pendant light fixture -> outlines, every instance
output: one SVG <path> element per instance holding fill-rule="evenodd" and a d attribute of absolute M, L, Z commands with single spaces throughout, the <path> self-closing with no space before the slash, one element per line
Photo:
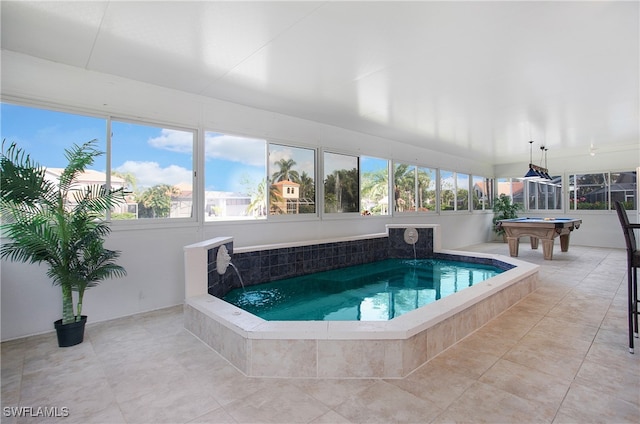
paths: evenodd
<path fill-rule="evenodd" d="M 529 170 L 522 179 L 529 181 L 536 182 L 550 182 L 552 179 L 548 173 L 548 169 L 541 166 L 542 165 L 538 166 L 532 163 L 532 145 L 534 141 L 529 141 L 530 147 L 530 153 Z M 543 146 L 539 147 L 545 159 L 545 166 L 546 164 L 546 153 L 547 149 Z M 541 160 L 542 163 L 542 157 Z"/>

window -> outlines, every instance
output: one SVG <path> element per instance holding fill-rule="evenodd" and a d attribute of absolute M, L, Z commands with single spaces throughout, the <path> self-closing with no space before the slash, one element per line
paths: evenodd
<path fill-rule="evenodd" d="M 121 121 L 111 121 L 111 164 L 112 182 L 123 181 L 128 189 L 126 208 L 112 214 L 113 219 L 190 218 L 193 214 L 193 156 L 194 132 Z"/>
<path fill-rule="evenodd" d="M 360 158 L 361 174 L 361 181 L 360 185 L 361 189 L 361 213 L 364 215 L 389 215 L 389 161 L 387 160 L 363 156 Z"/>
<path fill-rule="evenodd" d="M 274 215 L 285 214 L 316 214 L 315 164 L 315 150 L 269 143 L 269 165 L 270 185 L 269 196 L 270 214 Z"/>
<path fill-rule="evenodd" d="M 456 175 L 456 210 L 460 211 L 464 210 L 469 211 L 469 185 L 470 183 L 469 174 L 455 173 Z"/>
<path fill-rule="evenodd" d="M 441 210 L 453 210 L 458 211 L 465 210 L 469 211 L 469 175 L 448 171 L 441 170 L 440 177 L 440 206 Z"/>
<path fill-rule="evenodd" d="M 608 197 L 607 193 L 608 181 L 608 173 L 599 173 L 597 174 L 577 174 L 572 177 L 573 182 L 571 190 L 571 209 L 599 209 L 601 210 L 608 209 Z"/>
<path fill-rule="evenodd" d="M 204 171 L 204 213 L 205 221 L 248 219 L 265 219 L 267 214 L 266 143 L 265 139 L 258 139 L 221 133 L 206 130 L 204 140 L 205 144 L 204 149 L 205 160 Z"/>
<path fill-rule="evenodd" d="M 1 103 L 0 115 L 2 119 L 0 130 L 0 137 L 7 143 L 17 142 L 18 146 L 30 154 L 31 158 L 46 167 L 57 168 L 63 168 L 68 164 L 63 151 L 75 144 L 79 145 L 92 140 L 98 140 L 98 149 L 106 153 L 106 119 L 16 105 L 5 103 Z M 106 154 L 99 157 L 89 169 L 97 170 L 103 173 L 104 182 L 106 178 Z"/>
<path fill-rule="evenodd" d="M 624 203 L 625 209 L 630 210 L 634 210 L 638 209 L 636 197 L 637 189 L 637 178 L 636 171 L 628 171 L 626 172 L 615 172 L 610 174 L 612 183 L 610 188 L 611 204 L 611 208 L 615 210 L 615 201 L 620 201 Z"/>
<path fill-rule="evenodd" d="M 106 184 L 107 180 L 106 163 L 107 165 L 106 145 L 107 121 L 105 119 L 4 103 L 0 103 L 0 114 L 2 121 L 0 128 L 0 136 L 7 146 L 14 142 L 23 150 L 30 155 L 31 159 L 46 168 L 47 176 L 52 180 L 57 181 L 68 162 L 65 156 L 65 149 L 70 148 L 73 144 L 80 145 L 92 140 L 97 140 L 96 148 L 106 154 L 97 157 L 92 165 L 86 167 L 85 173 L 79 176 L 80 183 L 85 185 L 100 184 Z M 112 177 L 112 186 L 118 187 L 122 185 L 122 180 Z"/>
<path fill-rule="evenodd" d="M 415 210 L 415 204 L 416 166 L 402 163 L 396 163 L 394 167 L 394 212 L 405 212 Z"/>
<path fill-rule="evenodd" d="M 615 201 L 623 201 L 627 210 L 635 210 L 637 207 L 635 195 L 637 189 L 636 176 L 636 171 L 610 173 L 608 172 L 589 174 L 575 174 L 570 177 L 570 210 L 611 210 Z"/>
<path fill-rule="evenodd" d="M 558 210 L 562 208 L 562 176 L 555 176 L 548 182 L 527 181 L 528 199 L 528 210 Z"/>
<path fill-rule="evenodd" d="M 436 211 L 436 193 L 437 171 L 434 169 L 423 167 L 417 167 L 417 202 L 419 211 Z"/>
<path fill-rule="evenodd" d="M 395 204 L 394 209 L 396 212 L 421 211 L 423 212 L 436 210 L 436 187 L 437 171 L 434 169 L 401 163 L 396 163 L 394 167 L 394 198 Z"/>
<path fill-rule="evenodd" d="M 472 176 L 472 210 L 491 210 L 493 207 L 493 200 L 495 196 L 494 191 L 494 183 L 493 179 L 479 176 Z"/>
<path fill-rule="evenodd" d="M 440 208 L 442 211 L 447 210 L 455 210 L 455 180 L 454 173 L 450 171 L 446 171 L 440 170 Z"/>
<path fill-rule="evenodd" d="M 324 213 L 343 213 L 358 212 L 360 204 L 359 197 L 359 157 L 326 152 L 324 154 Z"/>
<path fill-rule="evenodd" d="M 513 203 L 520 204 L 524 211 L 524 182 L 518 179 L 514 178 L 497 178 L 496 191 L 494 199 L 498 197 L 502 194 L 504 194 L 510 197 Z"/>

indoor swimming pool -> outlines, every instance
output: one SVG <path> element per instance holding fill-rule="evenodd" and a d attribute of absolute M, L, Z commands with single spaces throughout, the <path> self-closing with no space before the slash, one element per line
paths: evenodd
<path fill-rule="evenodd" d="M 232 290 L 224 296 L 224 300 L 263 319 L 271 321 L 380 321 L 390 320 L 500 274 L 503 270 L 491 265 L 439 259 L 387 259 L 381 261 L 300 276 Z"/>

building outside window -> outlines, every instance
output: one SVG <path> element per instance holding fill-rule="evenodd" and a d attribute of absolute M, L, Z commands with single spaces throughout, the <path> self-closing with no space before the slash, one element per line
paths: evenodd
<path fill-rule="evenodd" d="M 636 195 L 637 191 L 637 171 L 627 171 L 625 172 L 613 172 L 610 174 L 612 183 L 610 187 L 611 209 L 615 209 L 615 201 L 620 201 L 624 203 L 625 209 L 632 210 L 637 210 L 638 207 Z"/>
<path fill-rule="evenodd" d="M 269 206 L 270 214 L 274 215 L 287 214 L 316 214 L 316 201 L 315 178 L 316 171 L 315 150 L 271 143 L 269 147 L 269 173 L 270 177 Z"/>
<path fill-rule="evenodd" d="M 524 193 L 525 189 L 525 184 L 521 179 L 513 178 L 497 178 L 496 181 L 496 193 L 494 198 L 498 197 L 503 194 L 509 197 L 513 203 L 521 205 L 522 210 L 526 209 L 525 208 L 525 197 Z"/>
<path fill-rule="evenodd" d="M 494 191 L 494 180 L 490 178 L 478 176 L 472 176 L 472 210 L 491 210 L 493 207 L 493 199 L 496 197 Z"/>
<path fill-rule="evenodd" d="M 636 171 L 628 171 L 626 172 L 607 172 L 587 174 L 574 174 L 570 176 L 570 186 L 569 190 L 571 210 L 613 210 L 615 201 L 623 202 L 626 210 L 633 210 L 637 209 L 636 190 L 637 190 Z"/>

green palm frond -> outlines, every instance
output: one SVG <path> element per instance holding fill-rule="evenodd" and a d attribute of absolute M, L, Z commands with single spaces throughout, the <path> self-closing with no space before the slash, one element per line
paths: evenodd
<path fill-rule="evenodd" d="M 95 185 L 87 186 L 82 190 L 77 190 L 73 192 L 73 198 L 75 202 L 72 213 L 73 215 L 82 213 L 93 214 L 95 218 L 102 218 L 101 214 L 124 201 L 124 188 L 120 188 L 115 190 L 107 190 L 104 185 L 96 184 Z"/>
<path fill-rule="evenodd" d="M 9 224 L 3 226 L 3 235 L 12 241 L 4 243 L 0 249 L 0 256 L 14 261 L 32 263 L 46 262 L 52 264 L 56 262 L 60 255 L 60 239 L 55 227 L 48 225 L 52 221 L 41 215 L 26 217 L 13 223 Z"/>
<path fill-rule="evenodd" d="M 0 158 L 0 168 L 2 172 L 0 176 L 0 187 L 2 191 L 2 209 L 3 215 L 13 209 L 22 210 L 29 210 L 43 208 L 50 204 L 51 196 L 46 195 L 54 191 L 54 184 L 45 178 L 46 169 L 31 159 L 29 155 L 12 142 L 5 151 L 5 140 L 2 144 L 2 154 Z"/>
<path fill-rule="evenodd" d="M 65 151 L 65 156 L 68 162 L 68 163 L 61 175 L 59 183 L 60 191 L 66 194 L 71 190 L 76 181 L 78 176 L 84 172 L 87 167 L 93 164 L 96 157 L 102 155 L 102 152 L 98 151 L 95 147 L 97 140 L 94 139 L 81 145 L 74 145 Z"/>

